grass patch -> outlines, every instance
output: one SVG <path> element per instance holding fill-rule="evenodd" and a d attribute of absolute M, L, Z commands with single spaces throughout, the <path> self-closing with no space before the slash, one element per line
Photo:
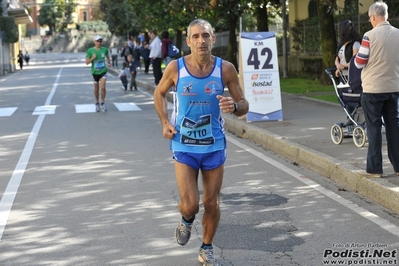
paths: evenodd
<path fill-rule="evenodd" d="M 320 85 L 319 81 L 310 79 L 302 78 L 287 78 L 285 79 L 281 78 L 280 81 L 281 91 L 285 93 L 296 94 L 300 94 L 312 98 L 330 102 L 335 103 L 339 103 L 333 86 L 332 84 L 328 85 Z"/>
<path fill-rule="evenodd" d="M 286 93 L 299 94 L 315 93 L 316 92 L 322 93 L 329 92 L 334 93 L 334 89 L 333 85 L 321 85 L 318 81 L 310 79 L 300 78 L 281 78 L 280 81 L 281 91 Z"/>

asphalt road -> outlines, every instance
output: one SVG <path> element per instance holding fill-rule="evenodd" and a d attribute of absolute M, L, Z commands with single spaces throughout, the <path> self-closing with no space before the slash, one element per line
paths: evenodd
<path fill-rule="evenodd" d="M 179 197 L 174 178 L 173 162 L 167 140 L 162 138 L 161 126 L 154 109 L 152 95 L 140 87 L 138 92 L 123 92 L 118 78 L 108 75 L 107 98 L 108 112 L 94 113 L 94 101 L 90 68 L 84 64 L 84 54 L 32 54 L 31 65 L 22 70 L 0 78 L 0 259 L 0 265 L 197 265 L 197 257 L 202 235 L 201 223 L 202 207 L 197 217 L 190 242 L 184 247 L 177 245 L 173 237 L 173 231 L 180 218 L 177 208 Z M 250 142 L 228 133 L 228 156 L 221 198 L 222 217 L 214 243 L 217 259 L 223 265 L 332 265 L 332 261 L 342 261 L 341 265 L 377 265 L 385 261 L 386 265 L 397 265 L 397 251 L 399 247 L 399 216 L 376 204 L 352 192 L 339 190 L 339 186 L 317 174 L 296 166 L 289 161 Z"/>

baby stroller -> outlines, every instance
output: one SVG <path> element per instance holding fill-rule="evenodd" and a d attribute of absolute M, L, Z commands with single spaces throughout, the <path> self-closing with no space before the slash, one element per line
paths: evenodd
<path fill-rule="evenodd" d="M 348 70 L 348 78 L 341 74 L 341 79 L 345 82 L 337 84 L 337 80 L 334 74 L 336 70 L 336 67 L 326 69 L 325 71 L 329 76 L 332 81 L 337 96 L 340 104 L 343 108 L 344 111 L 347 116 L 347 121 L 345 122 L 335 123 L 331 128 L 330 133 L 333 143 L 338 145 L 342 143 L 344 137 L 352 137 L 355 145 L 360 148 L 364 146 L 367 140 L 366 133 L 365 119 L 361 105 L 362 88 L 361 83 L 361 69 L 358 69 L 354 64 L 355 55 L 353 56 L 350 62 Z"/>

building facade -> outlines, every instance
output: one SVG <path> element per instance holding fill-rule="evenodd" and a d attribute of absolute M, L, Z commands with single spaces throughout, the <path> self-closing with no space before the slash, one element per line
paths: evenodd
<path fill-rule="evenodd" d="M 65 4 L 72 4 L 72 3 L 76 6 L 72 14 L 72 18 L 73 24 L 69 26 L 74 28 L 74 24 L 81 22 L 86 21 L 93 21 L 99 19 L 99 14 L 100 0 L 65 0 Z M 20 5 L 26 8 L 32 18 L 32 23 L 27 25 L 27 36 L 36 35 L 45 35 L 46 31 L 48 30 L 47 27 L 41 27 L 38 22 L 37 18 L 40 13 L 40 10 L 43 5 L 45 5 L 45 0 L 20 0 Z"/>

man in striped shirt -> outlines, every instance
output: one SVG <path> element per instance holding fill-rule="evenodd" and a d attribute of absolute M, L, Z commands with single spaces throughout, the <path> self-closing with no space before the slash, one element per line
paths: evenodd
<path fill-rule="evenodd" d="M 398 111 L 399 85 L 399 55 L 398 51 L 399 37 L 399 29 L 392 27 L 388 21 L 388 7 L 385 2 L 378 1 L 371 5 L 368 12 L 369 20 L 373 27 L 373 29 L 365 33 L 358 53 L 355 59 L 355 66 L 360 69 L 363 68 L 361 75 L 362 81 L 363 93 L 361 103 L 365 115 L 367 131 L 367 135 L 369 143 L 368 148 L 366 172 L 360 174 L 367 177 L 381 177 L 383 173 L 382 154 L 382 135 L 381 131 L 383 122 L 385 123 L 387 144 L 388 146 L 388 156 L 396 174 L 399 176 L 399 115 Z"/>

